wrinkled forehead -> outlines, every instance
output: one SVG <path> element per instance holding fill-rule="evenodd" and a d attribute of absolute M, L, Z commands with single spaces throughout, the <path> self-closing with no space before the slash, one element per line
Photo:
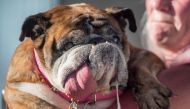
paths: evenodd
<path fill-rule="evenodd" d="M 104 21 L 110 25 L 114 26 L 114 30 L 115 29 L 119 31 L 120 29 L 119 25 L 117 23 L 111 15 L 109 14 L 104 10 L 88 4 L 75 4 L 73 5 L 64 5 L 58 6 L 44 13 L 45 15 L 46 16 L 50 18 L 50 21 L 52 24 L 51 28 L 49 28 L 48 33 L 52 35 L 50 36 L 54 36 L 55 39 L 58 40 L 62 37 L 66 37 L 65 33 L 66 34 L 67 34 L 73 30 L 80 29 L 84 30 L 87 28 L 82 24 L 85 24 L 86 21 L 86 17 L 90 16 L 89 20 L 96 20 L 104 22 Z M 76 24 L 80 24 L 81 23 L 83 28 Z"/>
<path fill-rule="evenodd" d="M 108 17 L 108 16 L 105 10 L 101 9 L 91 5 L 83 3 L 79 4 L 67 5 L 62 6 L 58 6 L 50 10 L 45 13 L 45 16 L 47 16 L 51 18 L 51 22 L 60 22 L 58 21 L 70 23 L 70 21 L 74 20 L 74 19 L 83 14 L 91 16 L 95 18 L 98 17 L 98 18 L 100 17 L 104 17 L 104 18 Z"/>
<path fill-rule="evenodd" d="M 82 3 L 78 4 L 74 4 L 70 5 L 66 5 L 72 8 L 70 9 L 74 9 L 72 10 L 77 11 L 78 9 L 78 12 L 87 13 L 99 13 L 100 14 L 105 12 L 105 11 L 97 7 L 96 7 L 93 5 Z"/>

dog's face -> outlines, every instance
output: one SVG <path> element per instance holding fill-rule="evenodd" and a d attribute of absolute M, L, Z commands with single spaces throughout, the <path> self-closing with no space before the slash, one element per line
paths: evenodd
<path fill-rule="evenodd" d="M 136 28 L 135 20 L 132 12 L 130 9 L 118 8 L 114 7 L 103 10 L 87 4 L 78 4 L 76 5 L 60 6 L 52 9 L 47 12 L 28 17 L 24 23 L 22 29 L 22 33 L 20 37 L 21 42 L 26 37 L 30 37 L 33 41 L 40 61 L 45 71 L 45 75 L 48 80 L 54 87 L 68 95 L 74 98 L 79 100 L 87 98 L 90 95 L 96 93 L 105 93 L 109 94 L 117 82 L 121 87 L 125 87 L 127 84 L 128 75 L 127 68 L 127 64 L 129 57 L 129 50 L 126 36 L 124 32 L 126 24 L 126 20 L 128 20 L 130 30 L 135 32 Z"/>

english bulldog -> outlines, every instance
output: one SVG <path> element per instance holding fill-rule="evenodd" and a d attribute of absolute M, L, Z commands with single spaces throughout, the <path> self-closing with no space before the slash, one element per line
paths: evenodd
<path fill-rule="evenodd" d="M 24 21 L 20 38 L 21 43 L 17 48 L 13 56 L 7 75 L 4 98 L 9 109 L 107 109 L 114 101 L 118 104 L 117 108 L 126 109 L 120 105 L 119 96 L 125 93 L 125 87 L 131 88 L 139 105 L 140 109 L 166 109 L 169 105 L 169 98 L 171 94 L 170 90 L 165 86 L 160 83 L 156 77 L 157 73 L 164 69 L 165 67 L 162 61 L 152 53 L 145 50 L 134 47 L 127 40 L 125 29 L 127 25 L 130 31 L 135 32 L 137 28 L 133 12 L 129 8 L 115 7 L 110 7 L 105 9 L 101 9 L 95 6 L 89 4 L 81 3 L 82 4 L 77 4 L 58 6 L 45 12 L 30 16 Z"/>

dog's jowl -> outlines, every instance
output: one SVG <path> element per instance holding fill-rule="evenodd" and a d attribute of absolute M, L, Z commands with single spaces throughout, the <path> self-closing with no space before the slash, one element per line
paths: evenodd
<path fill-rule="evenodd" d="M 5 89 L 5 97 L 6 103 L 9 109 L 66 109 L 70 108 L 85 109 L 107 109 L 114 102 L 118 102 L 118 108 L 126 109 L 119 104 L 119 95 L 122 95 L 127 87 L 132 89 L 135 97 L 141 109 L 163 109 L 169 107 L 169 102 L 170 90 L 159 82 L 156 78 L 157 73 L 164 69 L 164 65 L 158 57 L 147 51 L 139 49 L 131 45 L 127 40 L 127 36 L 125 32 L 125 28 L 135 33 L 137 27 L 136 26 L 134 14 L 131 9 L 119 7 L 110 7 L 104 10 L 85 3 L 62 6 L 58 6 L 45 12 L 30 16 L 24 21 L 20 38 L 21 43 L 17 48 L 14 54 L 8 71 Z"/>

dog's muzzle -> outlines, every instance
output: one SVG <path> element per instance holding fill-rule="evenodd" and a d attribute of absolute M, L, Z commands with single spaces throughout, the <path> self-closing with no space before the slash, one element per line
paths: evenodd
<path fill-rule="evenodd" d="M 125 87 L 127 83 L 128 77 L 127 66 L 126 62 L 128 61 L 119 47 L 115 44 L 110 43 L 108 42 L 101 42 L 100 39 L 94 39 L 96 40 L 91 40 L 93 43 L 100 42 L 102 43 L 94 44 L 89 44 L 71 48 L 70 50 L 64 53 L 61 57 L 57 59 L 53 67 L 53 85 L 59 90 L 63 92 L 67 95 L 71 97 L 80 101 L 85 101 L 90 96 L 94 94 L 103 93 L 103 95 L 107 95 L 109 99 L 113 96 L 116 96 L 116 94 L 112 92 L 113 87 L 117 82 L 120 86 Z"/>

